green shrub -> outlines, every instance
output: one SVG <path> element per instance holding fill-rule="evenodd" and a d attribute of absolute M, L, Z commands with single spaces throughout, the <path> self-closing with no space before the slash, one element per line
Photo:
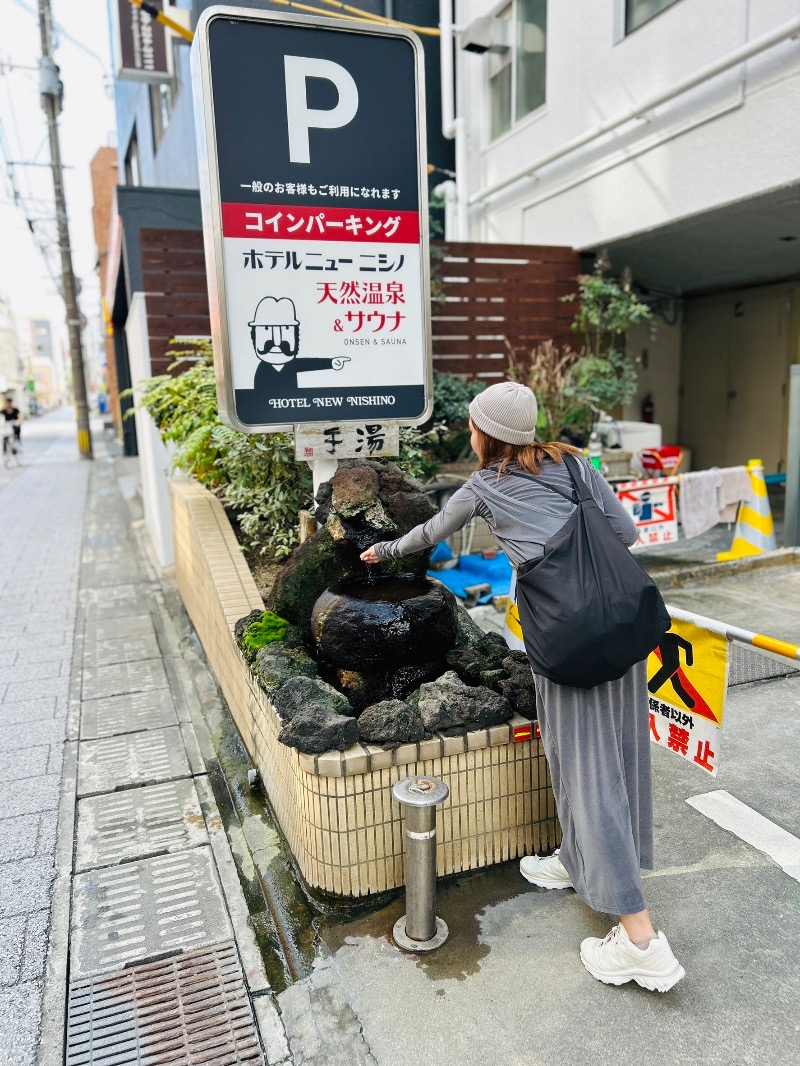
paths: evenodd
<path fill-rule="evenodd" d="M 433 443 L 429 435 L 413 428 L 400 428 L 400 456 L 395 460 L 396 464 L 404 473 L 424 483 L 435 474 L 441 465 L 441 461 L 434 452 Z"/>
<path fill-rule="evenodd" d="M 434 409 L 433 414 L 434 421 L 438 423 L 444 422 L 451 427 L 468 422 L 468 410 L 471 400 L 485 388 L 485 383 L 477 380 L 468 381 L 448 373 L 436 372 L 433 376 Z"/>
<path fill-rule="evenodd" d="M 170 369 L 181 370 L 177 375 L 167 374 L 144 381 L 137 388 L 137 401 L 150 412 L 163 440 L 174 445 L 173 468 L 192 476 L 217 496 L 237 526 L 244 549 L 281 560 L 290 554 L 299 541 L 298 512 L 313 507 L 311 471 L 307 463 L 295 461 L 292 436 L 285 434 L 242 434 L 224 425 L 219 420 L 212 348 L 204 343 L 191 350 L 169 352 L 176 358 Z M 431 451 L 431 441 L 416 429 L 400 430 L 400 455 L 396 463 L 409 475 L 425 482 L 441 464 Z"/>
<path fill-rule="evenodd" d="M 218 413 L 212 351 L 209 345 L 200 345 L 196 350 L 169 353 L 177 357 L 171 368 L 183 369 L 177 376 L 163 375 L 142 383 L 137 390 L 139 403 L 150 412 L 164 441 L 174 443 L 173 467 L 193 477 L 218 496 L 240 530 L 244 548 L 279 559 L 289 555 L 298 541 L 298 512 L 311 506 L 312 479 L 308 464 L 295 462 L 292 438 L 286 434 L 244 435 L 221 424 Z"/>

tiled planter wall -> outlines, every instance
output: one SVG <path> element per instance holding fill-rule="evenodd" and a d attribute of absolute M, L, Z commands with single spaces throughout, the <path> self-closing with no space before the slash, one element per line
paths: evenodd
<path fill-rule="evenodd" d="M 539 740 L 511 742 L 513 724 L 524 724 L 524 719 L 459 737 L 439 736 L 387 752 L 373 745 L 356 745 L 347 751 L 306 756 L 277 742 L 281 723 L 265 693 L 256 684 L 235 643 L 232 632 L 236 620 L 263 603 L 219 501 L 193 481 L 175 479 L 171 486 L 176 575 L 183 601 L 301 871 L 310 886 L 336 895 L 362 896 L 403 885 L 403 842 L 400 809 L 391 797 L 391 785 L 406 776 L 431 775 L 444 779 L 451 791 L 438 816 L 438 872 L 440 877 L 556 847 L 559 831 L 545 758 Z"/>

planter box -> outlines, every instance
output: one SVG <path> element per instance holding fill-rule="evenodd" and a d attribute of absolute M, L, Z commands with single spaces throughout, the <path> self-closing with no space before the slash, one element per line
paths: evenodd
<path fill-rule="evenodd" d="M 438 875 L 444 876 L 555 848 L 560 833 L 544 754 L 538 739 L 512 743 L 513 726 L 528 724 L 517 716 L 511 723 L 459 737 L 439 736 L 387 752 L 378 746 L 358 744 L 343 753 L 336 751 L 316 756 L 304 755 L 279 743 L 280 719 L 242 657 L 232 635 L 236 620 L 263 604 L 220 502 L 195 482 L 175 478 L 171 485 L 176 577 L 183 601 L 299 868 L 310 887 L 339 896 L 363 896 L 399 887 L 404 883 L 402 826 L 399 806 L 391 799 L 391 785 L 406 776 L 427 775 L 443 778 L 451 792 L 438 814 Z"/>

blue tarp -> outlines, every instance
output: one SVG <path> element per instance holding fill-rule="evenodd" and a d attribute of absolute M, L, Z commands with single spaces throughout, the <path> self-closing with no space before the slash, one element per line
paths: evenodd
<path fill-rule="evenodd" d="M 487 603 L 494 596 L 509 595 L 512 568 L 505 554 L 499 553 L 495 559 L 484 559 L 480 553 L 461 556 L 457 568 L 427 571 L 429 576 L 440 581 L 457 596 L 463 599 L 467 598 L 465 591 L 466 587 L 487 583 L 491 585 L 491 593 L 480 598 L 479 603 Z M 449 551 L 440 553 L 441 543 L 437 548 L 433 558 L 448 558 Z"/>

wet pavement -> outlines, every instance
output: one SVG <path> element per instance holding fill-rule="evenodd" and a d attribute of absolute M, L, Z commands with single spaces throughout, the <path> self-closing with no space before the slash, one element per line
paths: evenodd
<path fill-rule="evenodd" d="M 169 579 L 152 571 L 135 504 L 136 461 L 117 458 L 106 442 L 93 465 L 76 460 L 71 415 L 62 413 L 26 424 L 26 468 L 0 475 L 4 639 L 0 651 L 0 1050 L 3 1066 L 61 1062 L 68 995 L 72 1020 L 69 1038 L 85 1049 L 103 1025 L 115 1024 L 155 980 L 177 1012 L 175 1025 L 191 1025 L 186 983 L 214 975 L 230 989 L 226 1010 L 244 1034 L 224 1061 L 317 1066 L 460 1066 L 484 1059 L 528 1066 L 607 1063 L 776 1064 L 800 1059 L 800 882 L 768 856 L 761 841 L 747 843 L 685 802 L 722 789 L 797 839 L 800 835 L 796 766 L 800 763 L 800 676 L 736 687 L 728 696 L 719 775 L 715 780 L 665 749 L 653 746 L 657 869 L 644 879 L 655 922 L 665 931 L 688 976 L 667 996 L 597 984 L 577 958 L 582 937 L 606 934 L 613 918 L 589 911 L 570 891 L 546 892 L 526 883 L 513 862 L 445 880 L 439 887 L 437 911 L 451 928 L 449 942 L 428 958 L 403 954 L 391 943 L 390 930 L 405 908 L 402 895 L 345 908 L 310 899 L 298 885 L 284 842 L 269 820 L 268 803 L 247 788 L 248 760 Z M 800 643 L 800 570 L 785 565 L 669 589 L 668 603 L 751 629 Z M 686 545 L 684 565 L 704 563 L 730 543 L 725 527 Z M 139 1038 L 163 1039 L 164 1031 L 130 1031 L 117 1049 L 124 1062 Z M 196 1014 L 202 1022 L 214 1018 L 211 1001 Z"/>
<path fill-rule="evenodd" d="M 185 642 L 190 636 L 180 605 L 168 606 L 170 590 L 152 571 L 122 484 L 132 471 L 96 425 L 94 463 L 77 459 L 72 414 L 64 410 L 25 424 L 25 466 L 11 472 L 1 487 L 3 636 L 0 666 L 0 940 L 4 962 L 0 972 L 0 1060 L 6 1066 L 64 1062 L 65 1046 L 69 1062 L 139 1061 L 136 1049 L 148 1045 L 174 1049 L 214 1043 L 218 1063 L 262 1062 L 267 1041 L 276 1063 L 289 1054 L 211 783 L 209 768 L 217 768 L 194 679 L 202 686 L 202 665 Z M 147 1007 L 155 993 L 175 1006 L 161 1019 Z M 206 998 L 202 1013 L 195 1007 L 200 986 Z"/>

